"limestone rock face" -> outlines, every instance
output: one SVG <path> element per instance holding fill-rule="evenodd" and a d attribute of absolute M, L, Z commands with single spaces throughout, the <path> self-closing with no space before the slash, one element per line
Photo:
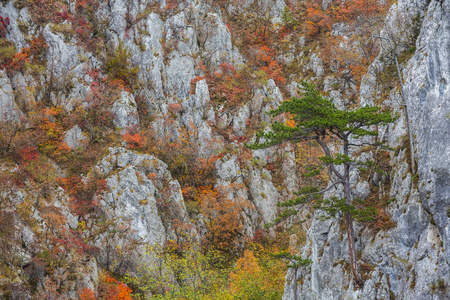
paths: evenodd
<path fill-rule="evenodd" d="M 161 216 L 161 207 L 169 206 L 170 215 L 181 220 L 186 220 L 186 211 L 182 197 L 179 183 L 173 179 L 165 163 L 150 155 L 139 154 L 121 147 L 109 149 L 110 153 L 96 166 L 96 170 L 107 177 L 107 183 L 108 191 L 103 199 L 106 205 L 110 207 L 115 215 L 131 221 L 131 227 L 133 231 L 132 238 L 142 241 L 148 244 L 157 244 L 162 245 L 166 239 L 171 237 L 171 228 L 165 228 Z"/>
<path fill-rule="evenodd" d="M 447 115 L 450 110 L 450 91 L 448 84 L 450 73 L 450 1 L 401 1 L 394 5 L 386 21 L 389 25 L 399 14 L 413 16 L 418 12 L 425 15 L 416 47 L 417 51 L 404 67 L 404 92 L 414 138 L 414 151 L 417 162 L 417 175 L 411 175 L 407 155 L 404 148 L 392 157 L 393 172 L 390 178 L 390 197 L 394 201 L 386 210 L 396 223 L 393 229 L 382 230 L 375 234 L 357 227 L 357 251 L 360 255 L 360 263 L 372 265 L 363 289 L 356 290 L 348 264 L 348 249 L 346 233 L 339 229 L 341 220 L 320 221 L 316 216 L 306 228 L 307 236 L 304 245 L 298 250 L 302 256 L 313 260 L 312 267 L 288 271 L 283 299 L 287 300 L 302 299 L 406 299 L 447 299 L 450 295 L 448 290 L 432 290 L 433 286 L 440 280 L 447 282 L 450 277 L 449 213 L 450 194 L 449 173 L 450 167 L 449 142 L 450 122 Z M 395 124 L 381 130 L 381 134 L 387 139 L 392 147 L 397 147 L 401 139 L 407 137 L 404 112 L 398 105 L 401 101 L 400 94 L 393 92 L 388 100 L 402 114 Z M 367 77 L 360 89 L 362 103 L 371 104 L 371 96 L 376 86 L 375 81 Z M 370 184 L 386 184 L 377 177 L 373 182 L 359 183 L 358 171 L 354 170 L 352 174 L 355 189 L 362 197 L 366 194 Z"/>
<path fill-rule="evenodd" d="M 22 49 L 26 44 L 25 38 L 24 38 L 23 34 L 19 28 L 19 22 L 26 23 L 30 22 L 30 17 L 26 8 L 18 11 L 14 5 L 13 1 L 10 1 L 5 4 L 2 2 L 0 5 L 0 13 L 3 18 L 9 18 L 10 22 L 9 29 L 7 33 L 7 38 L 14 43 L 17 49 Z"/>
<path fill-rule="evenodd" d="M 422 31 L 417 43 L 418 50 L 409 63 L 406 70 L 405 92 L 411 123 L 413 135 L 415 136 L 414 147 L 418 162 L 419 190 L 424 209 L 431 214 L 442 236 L 447 261 L 450 261 L 450 218 L 448 210 L 450 206 L 450 141 L 448 137 L 450 133 L 450 84 L 450 1 L 431 1 L 423 24 Z"/>
<path fill-rule="evenodd" d="M 132 243 L 137 243 L 131 264 L 137 264 L 144 254 L 146 245 L 164 245 L 165 241 L 176 238 L 175 231 L 173 225 L 177 220 L 186 224 L 190 223 L 183 200 L 179 183 L 173 179 L 165 163 L 150 155 L 138 154 L 120 147 L 109 149 L 109 155 L 102 159 L 94 169 L 106 177 L 107 191 L 102 198 L 102 205 L 104 206 L 109 219 L 121 222 L 131 229 L 125 237 L 119 237 L 107 242 L 117 246 L 123 246 Z M 98 259 L 104 264 L 105 256 Z M 192 230 L 192 236 L 196 238 L 196 232 Z"/>
<path fill-rule="evenodd" d="M 118 100 L 113 104 L 112 111 L 115 117 L 114 122 L 115 126 L 122 129 L 129 127 L 137 126 L 139 122 L 138 112 L 137 111 L 137 106 L 133 94 L 129 93 L 125 91 L 122 91 Z"/>
<path fill-rule="evenodd" d="M 97 68 L 101 65 L 92 53 L 86 53 L 77 45 L 75 40 L 67 41 L 62 34 L 53 32 L 51 25 L 47 25 L 43 31 L 43 35 L 49 48 L 47 55 L 47 75 L 55 88 L 51 95 L 51 99 L 54 105 L 62 105 L 70 111 L 73 107 L 72 101 L 84 100 L 89 89 L 83 82 L 85 78 L 86 72 L 89 68 Z"/>
<path fill-rule="evenodd" d="M 316 76 L 320 78 L 324 73 L 324 69 L 323 64 L 321 60 L 317 55 L 318 54 L 313 53 L 310 58 L 310 61 L 308 65 L 307 66 L 308 69 L 312 70 L 315 74 Z"/>
<path fill-rule="evenodd" d="M 69 130 L 65 133 L 64 141 L 70 149 L 76 149 L 83 146 L 83 142 L 87 141 L 88 139 L 83 133 L 81 129 L 78 125 L 75 125 L 74 127 Z"/>
<path fill-rule="evenodd" d="M 0 71 L 0 121 L 16 121 L 19 116 L 19 111 L 17 106 L 14 100 L 13 88 L 12 87 L 11 82 L 7 75 L 5 71 Z"/>
<path fill-rule="evenodd" d="M 51 68 L 55 79 L 61 78 L 64 76 L 71 79 L 73 78 L 74 73 L 82 71 L 82 66 L 80 62 L 80 53 L 76 46 L 70 43 L 66 43 L 62 35 L 53 33 L 51 29 L 50 25 L 47 25 L 43 32 L 44 37 L 50 49 L 48 52 L 48 61 L 52 64 Z"/>

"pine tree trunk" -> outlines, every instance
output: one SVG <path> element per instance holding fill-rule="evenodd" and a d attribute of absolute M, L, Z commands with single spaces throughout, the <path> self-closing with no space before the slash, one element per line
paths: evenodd
<path fill-rule="evenodd" d="M 348 211 L 345 215 L 346 225 L 348 240 L 349 251 L 350 261 L 352 271 L 355 281 L 359 287 L 363 286 L 364 282 L 361 276 L 357 260 L 356 249 L 354 241 L 354 235 L 353 222 L 351 214 Z M 344 193 L 347 206 L 352 204 L 352 198 L 350 188 L 350 164 L 344 164 Z M 348 140 L 344 140 L 344 153 L 347 157 L 349 154 L 349 149 Z"/>
<path fill-rule="evenodd" d="M 349 250 L 350 262 L 352 271 L 355 281 L 359 287 L 363 287 L 364 282 L 361 276 L 357 260 L 355 244 L 354 243 L 354 237 L 353 222 L 352 217 L 350 213 L 346 213 L 345 217 L 346 221 L 346 225 L 348 240 Z"/>

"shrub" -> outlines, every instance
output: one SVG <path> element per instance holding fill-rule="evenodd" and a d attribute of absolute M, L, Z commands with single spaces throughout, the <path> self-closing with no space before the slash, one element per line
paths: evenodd
<path fill-rule="evenodd" d="M 47 23 L 51 22 L 54 18 L 57 12 L 61 10 L 64 7 L 59 0 L 19 0 L 14 4 L 19 8 L 28 7 L 32 18 L 34 22 L 36 22 L 39 26 L 43 26 Z"/>
<path fill-rule="evenodd" d="M 208 231 L 203 237 L 203 244 L 206 249 L 213 248 L 218 250 L 224 254 L 230 259 L 238 255 L 242 249 L 241 239 L 244 234 L 243 229 L 243 220 L 242 211 L 248 206 L 243 199 L 229 199 L 230 192 L 236 191 L 243 186 L 233 185 L 226 187 L 217 187 L 213 188 L 209 187 L 202 189 L 200 194 L 201 212 L 205 218 L 205 224 Z"/>
<path fill-rule="evenodd" d="M 112 82 L 109 81 L 101 75 L 98 69 L 88 70 L 87 75 L 93 79 L 89 84 L 90 86 L 90 90 L 85 100 L 86 105 L 80 104 L 75 110 L 75 121 L 88 135 L 91 143 L 105 141 L 108 134 L 112 132 L 115 127 L 114 124 L 114 115 L 111 111 L 113 103 L 118 99 L 120 90 L 123 90 L 123 85 L 119 82 L 116 81 Z"/>
<path fill-rule="evenodd" d="M 23 48 L 22 50 L 14 55 L 9 65 L 6 66 L 7 69 L 15 71 L 23 71 L 26 66 L 30 64 L 36 65 L 41 67 L 46 65 L 45 51 L 48 47 L 45 41 L 45 38 L 41 35 L 33 38 L 28 46 Z"/>
<path fill-rule="evenodd" d="M 144 299 L 144 295 L 151 291 L 155 299 L 165 299 L 169 300 L 182 299 L 231 299 L 229 298 L 219 298 L 226 287 L 226 283 L 221 275 L 223 271 L 214 267 L 214 261 L 220 258 L 220 254 L 214 251 L 203 253 L 198 245 L 193 244 L 180 253 L 174 252 L 169 249 L 156 245 L 152 246 L 148 246 L 146 253 L 154 259 L 152 263 L 145 262 L 138 268 L 137 275 L 132 277 L 127 277 L 127 282 L 136 287 L 136 294 L 132 295 L 139 299 Z"/>
<path fill-rule="evenodd" d="M 5 38 L 0 38 L 0 69 L 6 69 L 8 70 L 16 52 L 16 50 L 14 44 Z"/>
<path fill-rule="evenodd" d="M 309 2 L 308 7 L 306 11 L 306 24 L 305 26 L 306 36 L 310 41 L 315 37 L 321 33 L 331 30 L 331 19 L 328 15 L 323 12 L 318 4 L 314 2 Z"/>
<path fill-rule="evenodd" d="M 106 188 L 106 181 L 94 178 L 90 178 L 85 180 L 78 176 L 72 176 L 68 178 L 60 178 L 59 182 L 62 186 L 69 194 L 70 198 L 71 209 L 73 213 L 81 218 L 81 220 L 86 220 L 90 217 L 87 215 L 98 213 L 100 208 L 100 204 L 98 197 Z"/>
<path fill-rule="evenodd" d="M 84 286 L 82 290 L 79 294 L 79 299 L 82 300 L 96 300 L 96 298 L 94 292 L 92 290 L 88 289 L 85 287 Z"/>
<path fill-rule="evenodd" d="M 206 76 L 206 80 L 208 84 L 211 97 L 212 100 L 217 109 L 221 108 L 221 114 L 234 111 L 244 103 L 250 91 L 247 81 L 244 75 L 244 70 L 237 71 L 231 64 L 224 63 L 219 66 L 218 71 L 211 72 L 207 72 Z"/>
<path fill-rule="evenodd" d="M 142 148 L 142 138 L 140 134 L 139 133 L 129 134 L 131 133 L 126 133 L 123 137 L 126 143 L 128 148 L 133 149 L 137 149 Z"/>
<path fill-rule="evenodd" d="M 288 29 L 291 30 L 291 29 L 295 29 L 295 27 L 299 25 L 299 23 L 297 19 L 295 18 L 294 17 L 291 10 L 290 10 L 288 6 L 285 6 L 285 7 L 282 13 L 282 18 L 283 26 Z"/>
<path fill-rule="evenodd" d="M 358 26 L 363 25 L 370 26 L 377 22 L 381 21 L 381 17 L 385 14 L 386 10 L 388 7 L 387 3 L 376 0 L 347 0 L 340 5 L 336 11 L 336 20 L 340 22 L 359 23 Z"/>
<path fill-rule="evenodd" d="M 265 251 L 252 252 L 251 250 L 245 250 L 244 255 L 236 261 L 236 267 L 230 274 L 230 291 L 234 298 L 234 299 L 251 300 L 263 299 L 272 300 L 280 299 L 283 294 L 283 286 L 285 270 L 286 268 L 282 262 L 271 258 L 269 254 Z"/>
<path fill-rule="evenodd" d="M 154 128 L 148 128 L 140 133 L 142 137 L 142 147 L 145 152 L 151 153 L 168 164 L 169 169 L 174 177 L 180 182 L 185 200 L 191 200 L 198 201 L 198 192 L 202 187 L 213 186 L 215 182 L 215 178 L 213 174 L 215 168 L 214 163 L 224 155 L 217 153 L 217 142 L 215 139 L 204 141 L 202 146 L 195 141 L 197 137 L 195 135 L 196 129 L 193 125 L 189 128 L 180 128 L 177 130 L 173 130 L 173 121 L 168 117 L 156 132 Z"/>
<path fill-rule="evenodd" d="M 259 46 L 261 47 L 256 47 L 251 50 L 251 53 L 254 53 L 254 58 L 252 63 L 261 69 L 260 70 L 266 73 L 268 78 L 272 79 L 278 84 L 283 84 L 285 80 L 282 75 L 282 68 L 281 64 L 277 62 L 274 58 L 274 50 L 266 46 Z"/>
<path fill-rule="evenodd" d="M 10 23 L 10 21 L 8 17 L 2 18 L 4 17 L 0 16 L 0 38 L 5 38 L 8 30 L 7 26 L 8 27 Z"/>
<path fill-rule="evenodd" d="M 118 282 L 117 280 L 113 278 L 108 275 L 104 275 L 99 283 L 98 292 L 99 296 L 98 297 L 99 299 L 124 300 L 132 300 L 131 295 L 132 290 L 127 285 L 122 282 Z"/>
<path fill-rule="evenodd" d="M 131 67 L 131 52 L 128 48 L 124 46 L 123 41 L 120 41 L 118 45 L 113 53 L 109 53 L 107 57 L 106 70 L 110 79 L 117 80 L 121 80 L 127 87 L 131 88 L 137 79 L 137 73 L 140 71 L 138 66 Z"/>
<path fill-rule="evenodd" d="M 56 107 L 54 108 L 44 108 L 40 111 L 37 112 L 41 117 L 38 127 L 43 133 L 42 137 L 43 137 L 39 145 L 39 148 L 42 153 L 46 154 L 51 157 L 62 159 L 70 152 L 70 149 L 64 141 L 64 113 L 65 113 L 61 107 Z"/>

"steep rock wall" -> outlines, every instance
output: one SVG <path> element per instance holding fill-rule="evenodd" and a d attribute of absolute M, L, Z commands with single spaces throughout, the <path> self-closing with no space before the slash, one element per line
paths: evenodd
<path fill-rule="evenodd" d="M 417 162 L 417 175 L 412 175 L 408 163 L 409 155 L 404 148 L 390 158 L 392 167 L 390 197 L 395 201 L 389 205 L 387 211 L 396 223 L 394 228 L 374 233 L 357 225 L 357 250 L 360 256 L 360 263 L 371 267 L 365 271 L 366 281 L 363 289 L 356 289 L 348 264 L 348 246 L 344 235 L 339 227 L 342 220 L 334 219 L 320 222 L 316 216 L 307 229 L 306 244 L 299 250 L 300 254 L 313 260 L 311 267 L 288 271 L 283 300 L 306 299 L 445 299 L 450 297 L 448 286 L 438 288 L 438 283 L 447 282 L 450 278 L 449 249 L 448 241 L 450 188 L 448 172 L 450 160 L 449 153 L 450 146 L 448 138 L 450 127 L 448 114 L 450 94 L 447 83 L 450 69 L 448 58 L 450 49 L 449 43 L 450 1 L 419 1 L 415 3 L 400 0 L 391 10 L 386 23 L 394 22 L 400 13 L 412 17 L 418 12 L 425 14 L 416 46 L 417 50 L 403 68 L 404 84 L 404 95 L 408 108 L 411 127 L 414 139 L 414 151 Z M 407 136 L 404 111 L 400 106 L 402 100 L 398 93 L 392 92 L 387 101 L 402 114 L 395 124 L 389 126 L 384 134 L 392 147 L 397 147 Z M 376 90 L 376 82 L 367 78 L 361 86 L 361 102 L 370 103 L 372 91 Z M 361 191 L 361 185 L 357 185 L 358 172 L 354 170 L 353 176 L 356 192 Z"/>

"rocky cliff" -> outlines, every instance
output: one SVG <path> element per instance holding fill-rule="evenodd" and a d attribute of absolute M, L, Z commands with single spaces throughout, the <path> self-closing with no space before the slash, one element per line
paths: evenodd
<path fill-rule="evenodd" d="M 369 266 L 366 271 L 368 276 L 363 289 L 357 290 L 345 261 L 349 259 L 346 240 L 340 233 L 338 220 L 321 221 L 314 219 L 307 229 L 306 243 L 299 252 L 315 261 L 309 270 L 290 270 L 286 279 L 284 299 L 446 299 L 449 295 L 447 284 L 450 275 L 449 262 L 448 231 L 449 221 L 448 206 L 449 200 L 448 193 L 449 145 L 447 137 L 450 127 L 448 116 L 448 89 L 446 84 L 449 70 L 448 58 L 449 40 L 449 1 L 400 1 L 393 5 L 386 20 L 387 27 L 395 21 L 399 14 L 406 14 L 411 17 L 419 13 L 424 15 L 414 55 L 403 65 L 402 72 L 404 83 L 403 94 L 408 110 L 417 169 L 414 176 L 408 164 L 409 154 L 403 149 L 393 155 L 390 164 L 394 167 L 390 176 L 390 188 L 387 192 L 392 201 L 386 210 L 396 223 L 393 228 L 374 233 L 359 226 L 356 245 L 360 254 L 360 261 Z M 391 93 L 388 100 L 402 115 L 396 123 L 385 130 L 385 134 L 392 147 L 397 147 L 407 135 L 406 121 L 400 93 Z M 377 88 L 369 77 L 361 85 L 361 98 L 371 103 L 370 96 L 363 93 Z M 360 182 L 355 170 L 355 187 L 357 191 L 364 187 Z M 373 181 L 365 184 L 373 185 Z"/>
<path fill-rule="evenodd" d="M 400 114 L 396 123 L 378 130 L 390 146 L 389 175 L 373 174 L 368 177 L 356 169 L 351 172 L 355 192 L 364 199 L 371 194 L 389 201 L 382 213 L 389 215 L 389 226 L 374 229 L 361 223 L 356 226 L 358 255 L 366 281 L 362 289 L 355 288 L 348 265 L 348 248 L 340 217 L 322 221 L 317 211 L 310 220 L 300 222 L 310 212 L 305 210 L 283 227 L 291 233 L 290 251 L 313 261 L 309 267 L 288 268 L 283 299 L 444 299 L 449 296 L 450 261 L 450 101 L 450 1 L 399 1 L 390 7 L 384 25 L 376 34 L 381 36 L 381 51 L 366 69 L 360 84 L 336 75 L 341 68 L 331 66 L 320 43 L 314 43 L 311 33 L 300 28 L 287 9 L 298 8 L 302 16 L 309 17 L 305 1 L 262 0 L 226 1 L 111 0 L 107 1 L 16 1 L 0 1 L 2 51 L 5 53 L 0 74 L 0 120 L 7 147 L 2 148 L 1 169 L 2 222 L 13 214 L 15 235 L 11 242 L 19 254 L 5 264 L 3 286 L 16 288 L 8 295 L 16 299 L 25 299 L 33 296 L 77 298 L 82 287 L 96 290 L 100 268 L 120 275 L 136 270 L 138 264 L 152 259 L 145 256 L 145 246 L 189 239 L 202 241 L 208 232 L 207 215 L 198 208 L 209 190 L 226 190 L 226 197 L 239 208 L 240 230 L 235 252 L 242 251 L 245 241 L 264 231 L 273 238 L 278 233 L 263 226 L 275 220 L 279 211 L 277 203 L 291 197 L 300 185 L 299 151 L 291 144 L 255 151 L 246 148 L 244 143 L 253 141 L 255 131 L 265 129 L 271 120 L 265 113 L 297 93 L 298 82 L 305 78 L 315 82 L 327 92 L 339 109 L 349 109 L 358 98 L 361 105 L 382 104 Z M 79 195 L 63 180 L 74 174 L 80 177 L 79 185 L 87 188 L 92 180 L 101 180 L 101 195 L 90 195 L 91 214 L 102 220 L 95 224 L 84 219 L 86 214 L 72 205 Z M 49 260 L 67 237 L 65 232 L 75 232 L 68 249 L 82 239 L 95 254 L 79 262 L 75 251 L 64 257 L 70 267 L 61 264 L 52 274 L 45 270 L 52 264 Z M 392 66 L 385 58 L 402 57 L 400 85 L 385 92 L 377 78 Z M 414 49 L 405 49 L 401 28 L 418 29 L 410 26 L 416 18 L 421 21 Z M 316 24 L 325 35 L 342 37 L 345 44 L 349 35 L 348 24 L 340 22 L 327 29 Z M 403 103 L 407 106 L 412 143 L 410 147 Z M 74 278 L 68 278 L 66 270 L 80 265 Z M 320 1 L 320 10 L 326 11 L 334 1 Z M 248 37 L 247 28 L 255 28 L 257 42 Z M 59 222 L 52 232 L 53 239 L 47 236 L 53 222 Z M 27 137 L 22 132 L 38 132 L 36 128 L 45 130 Z M 339 195 L 337 189 L 326 196 Z M 44 121 L 35 122 L 40 113 Z"/>

